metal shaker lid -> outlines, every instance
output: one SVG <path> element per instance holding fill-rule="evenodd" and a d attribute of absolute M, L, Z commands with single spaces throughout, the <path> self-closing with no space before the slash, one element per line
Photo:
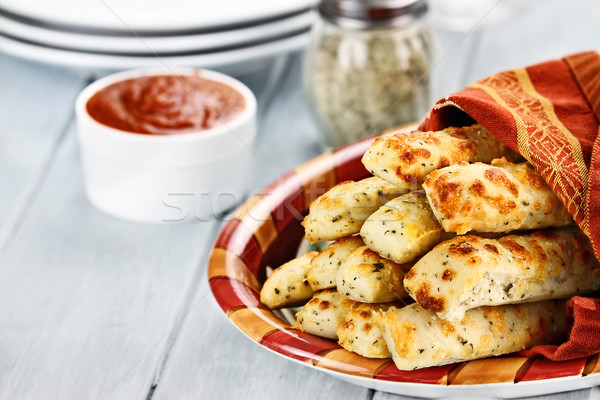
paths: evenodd
<path fill-rule="evenodd" d="M 321 0 L 318 7 L 319 12 L 323 18 L 335 24 L 352 28 L 371 28 L 400 26 L 411 22 L 423 14 L 427 11 L 427 4 L 426 0 Z"/>

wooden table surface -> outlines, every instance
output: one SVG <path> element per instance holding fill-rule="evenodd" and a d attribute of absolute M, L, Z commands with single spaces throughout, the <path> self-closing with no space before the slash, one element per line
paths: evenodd
<path fill-rule="evenodd" d="M 229 323 L 211 296 L 206 280 L 206 260 L 222 221 L 218 218 L 184 224 L 142 225 L 117 220 L 96 210 L 85 198 L 73 110 L 74 98 L 95 76 L 0 54 L 0 399 L 312 399 L 381 400 L 401 397 L 357 387 L 277 356 L 256 346 Z M 436 94 L 440 97 L 488 74 L 584 50 L 600 48 L 600 4 L 592 0 L 546 1 L 498 26 L 486 26 L 486 19 L 480 25 L 483 29 L 460 33 L 438 30 L 441 81 Z M 278 57 L 269 68 L 240 77 L 256 94 L 259 101 L 259 131 L 251 190 L 257 190 L 300 163 L 320 153 L 319 134 L 309 114 L 301 83 L 302 53 Z M 600 390 L 595 388 L 545 397 L 544 399 L 598 399 Z"/>

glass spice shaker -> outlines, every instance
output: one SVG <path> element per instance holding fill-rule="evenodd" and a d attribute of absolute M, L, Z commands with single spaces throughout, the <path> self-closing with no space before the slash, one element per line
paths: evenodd
<path fill-rule="evenodd" d="M 306 94 L 325 136 L 324 141 L 327 146 L 337 146 L 379 133 L 389 128 L 422 119 L 431 106 L 433 45 L 433 36 L 426 21 L 427 7 L 426 0 L 321 0 L 318 8 L 319 18 L 313 27 L 311 43 L 307 52 L 304 69 L 304 79 Z"/>

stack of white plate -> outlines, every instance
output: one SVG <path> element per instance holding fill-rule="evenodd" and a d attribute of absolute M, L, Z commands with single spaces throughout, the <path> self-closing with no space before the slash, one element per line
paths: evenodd
<path fill-rule="evenodd" d="M 309 30 L 313 20 L 312 7 L 317 0 L 144 0 L 0 0 L 0 50 L 21 57 L 74 68 L 100 70 L 114 70 L 143 67 L 188 66 L 209 68 L 248 67 L 248 63 L 268 59 L 279 54 L 300 49 L 307 44 Z"/>

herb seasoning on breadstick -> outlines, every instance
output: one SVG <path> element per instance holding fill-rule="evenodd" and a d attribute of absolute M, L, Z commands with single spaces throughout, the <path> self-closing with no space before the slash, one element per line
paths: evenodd
<path fill-rule="evenodd" d="M 355 302 L 354 306 L 347 312 L 344 322 L 337 328 L 338 343 L 347 350 L 369 358 L 387 358 L 391 356 L 386 343 L 383 337 L 383 333 L 379 325 L 375 323 L 375 315 L 381 311 L 385 311 L 393 306 L 399 308 L 405 305 L 399 302 L 370 304 Z"/>
<path fill-rule="evenodd" d="M 505 232 L 521 229 L 536 229 L 567 226 L 573 223 L 572 217 L 552 190 L 529 163 L 514 164 L 503 159 L 493 160 L 492 166 L 481 163 L 468 164 L 462 163 L 433 171 L 426 179 L 423 185 L 435 216 L 446 231 L 462 234 L 470 231 L 485 232 Z"/>
<path fill-rule="evenodd" d="M 333 339 L 337 339 L 337 332 L 338 326 L 344 322 L 346 315 L 356 302 L 344 297 L 335 289 L 327 289 L 316 293 L 313 297 L 296 315 L 296 322 L 293 327 L 321 337 Z"/>
<path fill-rule="evenodd" d="M 473 235 L 459 236 L 438 245 L 418 261 L 405 276 L 404 285 L 409 294 L 424 308 L 438 313 L 441 318 L 455 321 L 462 319 L 466 310 L 480 306 L 516 303 L 565 298 L 580 294 L 586 294 L 600 289 L 600 265 L 594 256 L 591 245 L 587 237 L 577 228 L 535 231 L 526 235 L 510 235 L 497 239 L 486 239 Z"/>
<path fill-rule="evenodd" d="M 463 161 L 471 161 L 489 162 L 496 158 L 505 156 L 512 160 L 522 159 L 519 155 L 504 145 L 480 125 L 474 125 L 469 127 L 457 128 L 449 128 L 439 131 L 399 133 L 389 136 L 384 136 L 375 140 L 368 151 L 364 154 L 362 161 L 365 166 L 372 174 L 400 187 L 414 190 L 420 187 L 424 179 L 431 171 Z"/>
<path fill-rule="evenodd" d="M 362 246 L 352 252 L 338 270 L 336 278 L 337 290 L 346 297 L 356 301 L 368 303 L 376 303 L 387 302 L 408 297 L 403 285 L 404 274 L 413 264 L 399 264 L 384 258 L 366 246 Z"/>
<path fill-rule="evenodd" d="M 542 302 L 491 307 L 482 307 L 470 310 L 460 322 L 453 323 L 438 318 L 434 312 L 426 310 L 417 304 L 412 304 L 401 309 L 390 309 L 376 318 L 383 329 L 383 336 L 390 350 L 395 365 L 401 370 L 410 370 L 511 353 L 542 344 L 553 344 L 562 338 L 564 331 L 565 307 L 564 301 L 546 301 Z"/>
<path fill-rule="evenodd" d="M 308 272 L 312 258 L 318 254 L 317 250 L 305 254 L 282 265 L 274 270 L 266 280 L 261 289 L 260 294 L 260 299 L 263 304 L 272 309 L 297 306 L 303 304 L 313 296 L 314 292 L 310 286 L 307 277 Z"/>
<path fill-rule="evenodd" d="M 397 187 L 377 177 L 370 177 L 357 182 L 349 181 L 339 183 L 314 201 L 309 208 L 309 213 L 302 222 L 305 229 L 305 238 L 313 243 L 320 240 L 334 240 L 358 233 L 365 220 L 383 204 L 400 195 L 405 194 L 408 190 Z"/>
<path fill-rule="evenodd" d="M 455 236 L 444 231 L 434 215 L 423 191 L 416 191 L 395 198 L 384 205 L 367 219 L 363 225 L 360 233 L 365 243 L 369 248 L 383 256 L 397 263 L 404 263 L 412 261 L 428 251 L 442 241 Z"/>
<path fill-rule="evenodd" d="M 365 245 L 360 236 L 352 236 L 340 239 L 332 243 L 312 259 L 310 268 L 307 277 L 310 284 L 313 290 L 319 290 L 336 287 L 336 277 L 337 271 L 349 254 L 359 247 Z"/>

